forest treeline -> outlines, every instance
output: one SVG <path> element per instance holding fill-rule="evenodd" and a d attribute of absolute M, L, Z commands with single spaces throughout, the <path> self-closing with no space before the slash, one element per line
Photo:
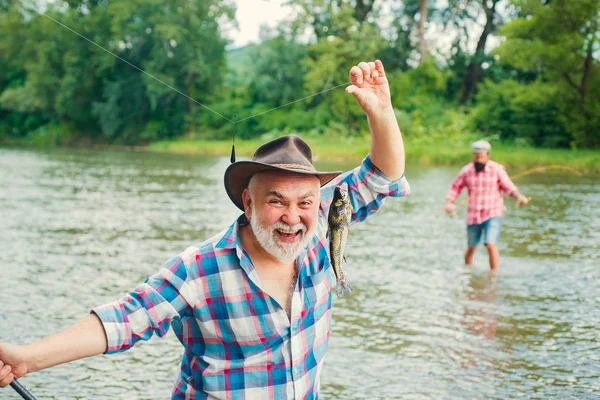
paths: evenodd
<path fill-rule="evenodd" d="M 386 0 L 288 0 L 293 17 L 273 29 L 263 29 L 261 42 L 239 49 L 230 49 L 224 26 L 233 26 L 236 16 L 235 3 L 223 0 L 79 0 L 55 1 L 42 10 L 37 2 L 0 0 L 0 142 L 22 141 L 42 145 L 62 145 L 96 143 L 132 145 L 186 136 L 204 139 L 221 139 L 231 136 L 233 125 L 225 119 L 240 120 L 347 82 L 349 67 L 363 60 L 382 59 L 388 73 L 397 116 L 404 134 L 411 140 L 426 143 L 454 142 L 480 136 L 537 147 L 592 148 L 600 147 L 600 0 Z M 236 136 L 248 138 L 294 132 L 318 135 L 364 135 L 367 121 L 342 87 L 236 124 Z M 145 74 L 90 42 L 91 41 L 149 73 Z M 196 103 L 207 105 L 223 117 Z"/>

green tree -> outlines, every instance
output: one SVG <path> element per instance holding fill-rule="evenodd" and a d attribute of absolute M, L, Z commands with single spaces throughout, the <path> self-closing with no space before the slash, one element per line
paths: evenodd
<path fill-rule="evenodd" d="M 261 45 L 250 49 L 250 59 L 253 67 L 249 74 L 251 78 L 248 87 L 250 98 L 253 102 L 263 102 L 275 107 L 302 97 L 302 90 L 307 69 L 305 65 L 302 65 L 302 61 L 307 55 L 307 47 L 286 38 L 284 33 L 280 32 L 276 37 L 265 39 Z"/>
<path fill-rule="evenodd" d="M 473 120 L 476 128 L 488 134 L 497 134 L 501 140 L 516 141 L 524 141 L 530 145 L 548 147 L 567 147 L 573 138 L 567 131 L 559 106 L 556 101 L 560 91 L 556 85 L 545 83 L 540 80 L 525 85 L 512 80 L 507 80 L 497 83 L 487 80 L 482 84 L 478 97 L 478 103 L 475 109 Z"/>
<path fill-rule="evenodd" d="M 26 39 L 24 27 L 26 10 L 20 2 L 11 0 L 5 0 L 0 3 L 0 94 L 6 91 L 10 91 L 24 84 L 26 77 L 26 71 L 23 66 L 24 56 L 20 50 Z M 36 128 L 45 122 L 44 118 L 35 107 L 35 99 L 28 97 L 21 96 L 22 98 L 13 100 L 13 107 L 6 107 L 2 105 L 2 101 L 0 96 L 0 138 L 7 137 L 15 138 L 24 136 L 27 131 Z"/>
<path fill-rule="evenodd" d="M 538 0 L 513 0 L 520 16 L 504 26 L 501 32 L 507 39 L 496 49 L 501 61 L 519 69 L 537 71 L 548 84 L 558 85 L 556 100 L 568 130 L 575 137 L 573 145 L 598 148 L 600 144 L 600 74 L 598 67 L 598 59 L 600 55 L 600 0 L 580 0 L 576 1 L 556 0 L 543 2 Z"/>
<path fill-rule="evenodd" d="M 43 115 L 46 120 L 55 123 L 72 125 L 78 132 L 92 136 L 99 132 L 110 142 L 132 143 L 160 137 L 168 137 L 186 131 L 195 120 L 194 114 L 208 112 L 192 101 L 58 24 L 63 24 L 125 60 L 191 97 L 207 103 L 220 94 L 225 71 L 225 41 L 220 34 L 218 21 L 233 18 L 233 9 L 223 0 L 194 1 L 178 0 L 166 3 L 155 0 L 73 1 L 65 3 L 56 2 L 46 11 L 47 17 L 31 13 L 20 19 L 19 29 L 8 29 L 0 38 L 0 46 L 7 47 L 6 54 L 18 53 L 17 64 L 24 72 L 25 77 L 22 82 L 5 87 L 0 96 L 0 104 L 4 111 Z M 11 19 L 4 16 L 1 23 L 17 24 L 15 13 L 10 11 Z"/>
<path fill-rule="evenodd" d="M 402 2 L 390 4 L 392 17 L 391 25 L 384 33 L 389 40 L 389 45 L 381 50 L 381 60 L 389 71 L 400 69 L 404 71 L 410 69 L 410 62 L 413 54 L 416 53 L 416 47 L 412 40 L 411 35 L 416 23 L 415 19 L 418 12 L 418 0 L 409 0 Z"/>

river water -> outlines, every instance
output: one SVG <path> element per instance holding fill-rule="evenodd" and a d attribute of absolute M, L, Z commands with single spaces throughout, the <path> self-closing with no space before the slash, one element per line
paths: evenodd
<path fill-rule="evenodd" d="M 406 174 L 414 193 L 406 199 L 390 199 L 380 211 L 365 222 L 353 226 L 347 253 L 347 275 L 356 292 L 339 300 L 334 296 L 333 331 L 322 377 L 321 398 L 330 399 L 451 399 L 600 398 L 600 177 L 570 174 L 554 170 L 529 175 L 515 181 L 523 193 L 533 198 L 529 206 L 516 209 L 509 199 L 501 239 L 501 265 L 498 274 L 489 274 L 486 251 L 476 253 L 474 265 L 467 268 L 462 260 L 465 244 L 464 208 L 459 219 L 441 216 L 446 192 L 458 169 L 408 166 Z M 112 151 L 0 149 L 0 341 L 25 344 L 63 329 L 85 316 L 91 307 L 115 300 L 159 269 L 165 260 L 228 226 L 239 215 L 222 187 L 222 175 L 229 162 L 226 158 Z M 161 339 L 156 338 L 122 354 L 82 360 L 26 376 L 20 381 L 40 399 L 169 399 L 182 350 L 173 334 Z M 20 398 L 9 388 L 0 391 L 1 399 Z M 329 165 L 325 167 L 350 169 L 353 165 Z"/>

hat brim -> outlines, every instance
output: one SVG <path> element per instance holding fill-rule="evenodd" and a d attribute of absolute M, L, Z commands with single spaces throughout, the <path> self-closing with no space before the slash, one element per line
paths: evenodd
<path fill-rule="evenodd" d="M 329 172 L 310 171 L 279 167 L 268 164 L 252 161 L 241 161 L 231 164 L 227 169 L 224 176 L 224 183 L 227 194 L 234 204 L 240 209 L 244 211 L 242 196 L 243 191 L 247 188 L 252 175 L 260 172 L 269 171 L 280 171 L 298 174 L 316 176 L 320 181 L 320 185 L 323 186 L 342 173 L 341 171 Z"/>

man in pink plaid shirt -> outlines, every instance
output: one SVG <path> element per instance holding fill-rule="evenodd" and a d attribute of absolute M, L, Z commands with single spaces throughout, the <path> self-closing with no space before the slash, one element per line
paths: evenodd
<path fill-rule="evenodd" d="M 465 254 L 465 263 L 470 266 L 477 246 L 483 234 L 485 245 L 488 251 L 491 270 L 497 270 L 499 263 L 499 252 L 497 247 L 504 208 L 502 193 L 506 193 L 517 200 L 518 205 L 528 203 L 528 199 L 520 193 L 508 176 L 503 166 L 489 159 L 491 146 L 485 139 L 472 143 L 473 155 L 473 161 L 462 168 L 452 185 L 446 197 L 447 201 L 445 209 L 446 213 L 454 213 L 454 202 L 459 196 L 463 188 L 467 188 L 469 200 L 467 215 L 467 243 L 468 247 Z"/>

